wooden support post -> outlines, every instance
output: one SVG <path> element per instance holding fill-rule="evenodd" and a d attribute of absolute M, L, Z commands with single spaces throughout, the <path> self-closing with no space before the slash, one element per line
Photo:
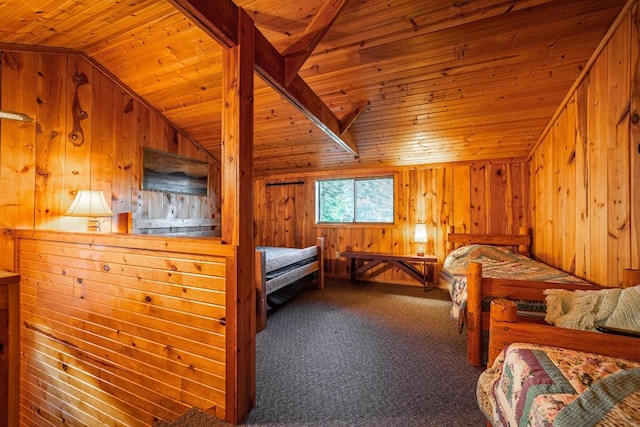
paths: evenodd
<path fill-rule="evenodd" d="M 254 271 L 256 288 L 256 333 L 265 329 L 267 320 L 266 287 L 266 255 L 264 251 L 255 251 L 255 273 Z"/>
<path fill-rule="evenodd" d="M 517 303 L 513 301 L 501 298 L 492 300 L 490 310 L 490 331 L 493 330 L 494 322 L 504 322 L 513 323 L 517 321 Z M 494 334 L 489 333 L 488 354 L 488 366 L 492 366 L 493 362 L 500 352 L 504 347 L 504 342 L 499 342 L 499 338 Z"/>
<path fill-rule="evenodd" d="M 467 286 L 467 312 L 466 316 L 467 330 L 467 356 L 469 363 L 475 366 L 482 366 L 482 328 L 481 324 L 482 316 L 481 296 L 482 274 L 482 264 L 477 262 L 470 262 L 468 267 Z"/>
<path fill-rule="evenodd" d="M 501 298 L 499 298 L 492 301 L 490 305 L 490 332 L 495 322 L 504 322 L 513 323 L 517 321 L 517 303 L 513 301 Z M 499 338 L 495 334 L 489 333 L 488 352 L 488 367 L 492 366 L 496 358 L 504 347 L 504 342 L 499 342 Z"/>
<path fill-rule="evenodd" d="M 238 45 L 224 50 L 223 54 L 222 167 L 222 184 L 223 192 L 222 215 L 223 219 L 221 237 L 224 243 L 236 246 L 235 271 L 227 274 L 228 279 L 235 276 L 237 281 L 227 280 L 227 341 L 226 420 L 234 424 L 239 423 L 255 404 L 255 331 L 256 317 L 254 273 L 255 248 L 253 237 L 253 185 L 252 181 L 253 131 L 253 76 L 255 41 L 255 25 L 243 9 L 238 12 Z"/>
<path fill-rule="evenodd" d="M 317 289 L 324 289 L 324 238 L 318 236 L 317 240 L 318 252 L 318 265 L 317 280 Z"/>

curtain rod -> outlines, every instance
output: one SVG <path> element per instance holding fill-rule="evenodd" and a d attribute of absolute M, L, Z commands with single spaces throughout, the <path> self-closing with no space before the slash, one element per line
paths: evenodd
<path fill-rule="evenodd" d="M 290 182 L 272 183 L 266 183 L 267 188 L 268 187 L 273 186 L 277 186 L 296 185 L 304 185 L 305 183 L 305 181 L 293 181 L 295 182 Z"/>

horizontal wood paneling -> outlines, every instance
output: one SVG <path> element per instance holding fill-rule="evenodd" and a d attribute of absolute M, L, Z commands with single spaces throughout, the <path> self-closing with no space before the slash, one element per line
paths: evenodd
<path fill-rule="evenodd" d="M 632 195 L 634 176 L 638 176 L 637 141 L 630 139 L 637 127 L 637 90 L 632 90 L 632 81 L 638 80 L 637 57 L 638 34 L 636 8 L 626 15 L 594 61 L 592 66 L 567 99 L 532 155 L 530 166 L 532 179 L 531 183 L 532 219 L 534 225 L 533 252 L 541 260 L 603 286 L 621 286 L 624 268 L 639 268 L 638 250 L 638 232 L 631 219 L 637 217 L 638 198 Z"/>
<path fill-rule="evenodd" d="M 317 237 L 325 237 L 325 262 L 327 274 L 345 278 L 349 277 L 348 260 L 334 256 L 336 252 L 349 250 L 405 254 L 417 252 L 417 245 L 412 241 L 415 222 L 426 222 L 429 232 L 429 240 L 425 248 L 428 253 L 435 254 L 438 259 L 438 272 L 444 258 L 447 226 L 454 225 L 459 232 L 490 233 L 511 233 L 523 226 L 529 226 L 528 208 L 529 182 L 527 162 L 478 162 L 474 163 L 449 164 L 433 167 L 342 171 L 341 173 L 321 173 L 275 176 L 256 179 L 254 188 L 256 228 L 256 245 L 302 247 L 312 244 Z M 315 225 L 315 179 L 363 176 L 385 176 L 394 175 L 396 182 L 396 220 L 394 225 L 323 226 Z M 417 284 L 398 269 L 380 266 L 360 276 L 366 280 Z"/>
<path fill-rule="evenodd" d="M 21 318 L 21 420 L 27 425 L 111 425 L 150 426 L 160 419 L 173 420 L 189 408 L 212 409 L 217 417 L 224 418 L 226 405 L 226 328 L 222 320 L 226 317 L 226 274 L 229 251 L 210 239 L 208 248 L 189 245 L 187 240 L 171 239 L 174 250 L 151 249 L 169 244 L 166 239 L 156 238 L 150 240 L 128 236 L 88 235 L 79 233 L 19 232 L 19 255 Z"/>
<path fill-rule="evenodd" d="M 101 189 L 116 216 L 102 220 L 102 232 L 119 231 L 121 218 L 118 214 L 132 211 L 137 218 L 210 218 L 220 212 L 220 171 L 216 160 L 172 126 L 157 112 L 150 109 L 80 56 L 4 51 L 2 55 L 1 102 L 4 109 L 24 112 L 37 119 L 37 123 L 24 123 L 0 120 L 0 177 L 4 190 L 0 194 L 0 226 L 5 232 L 0 234 L 0 267 L 13 271 L 13 241 L 11 229 L 24 228 L 86 231 L 86 218 L 63 217 L 78 189 Z M 210 196 L 194 196 L 140 190 L 142 147 L 150 147 L 210 163 Z M 83 111 L 85 116 L 77 117 Z"/>

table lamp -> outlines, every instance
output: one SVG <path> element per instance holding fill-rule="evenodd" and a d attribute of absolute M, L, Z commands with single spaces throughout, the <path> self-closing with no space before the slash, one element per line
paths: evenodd
<path fill-rule="evenodd" d="M 416 224 L 415 229 L 414 238 L 414 242 L 418 243 L 417 256 L 424 256 L 425 252 L 424 251 L 424 246 L 423 244 L 427 242 L 427 233 L 426 224 Z"/>
<path fill-rule="evenodd" d="M 65 213 L 66 216 L 83 217 L 88 217 L 87 230 L 99 232 L 100 231 L 100 217 L 109 217 L 114 215 L 108 205 L 102 192 L 98 190 L 78 190 L 77 194 L 72 204 Z"/>

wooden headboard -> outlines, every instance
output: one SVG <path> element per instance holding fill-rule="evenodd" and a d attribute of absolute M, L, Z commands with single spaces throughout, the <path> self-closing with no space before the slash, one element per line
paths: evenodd
<path fill-rule="evenodd" d="M 455 228 L 449 225 L 446 247 L 447 254 L 459 247 L 463 245 L 476 244 L 482 244 L 504 246 L 511 246 L 521 254 L 530 257 L 531 255 L 531 236 L 527 227 L 520 227 L 517 234 L 512 235 L 506 234 L 471 234 L 455 233 Z"/>
<path fill-rule="evenodd" d="M 220 226 L 221 222 L 219 217 L 209 218 L 157 218 L 153 219 L 145 218 L 134 218 L 131 212 L 121 214 L 126 218 L 119 222 L 126 225 L 124 232 L 128 233 L 147 234 L 157 234 L 177 236 L 207 236 L 220 237 Z"/>

